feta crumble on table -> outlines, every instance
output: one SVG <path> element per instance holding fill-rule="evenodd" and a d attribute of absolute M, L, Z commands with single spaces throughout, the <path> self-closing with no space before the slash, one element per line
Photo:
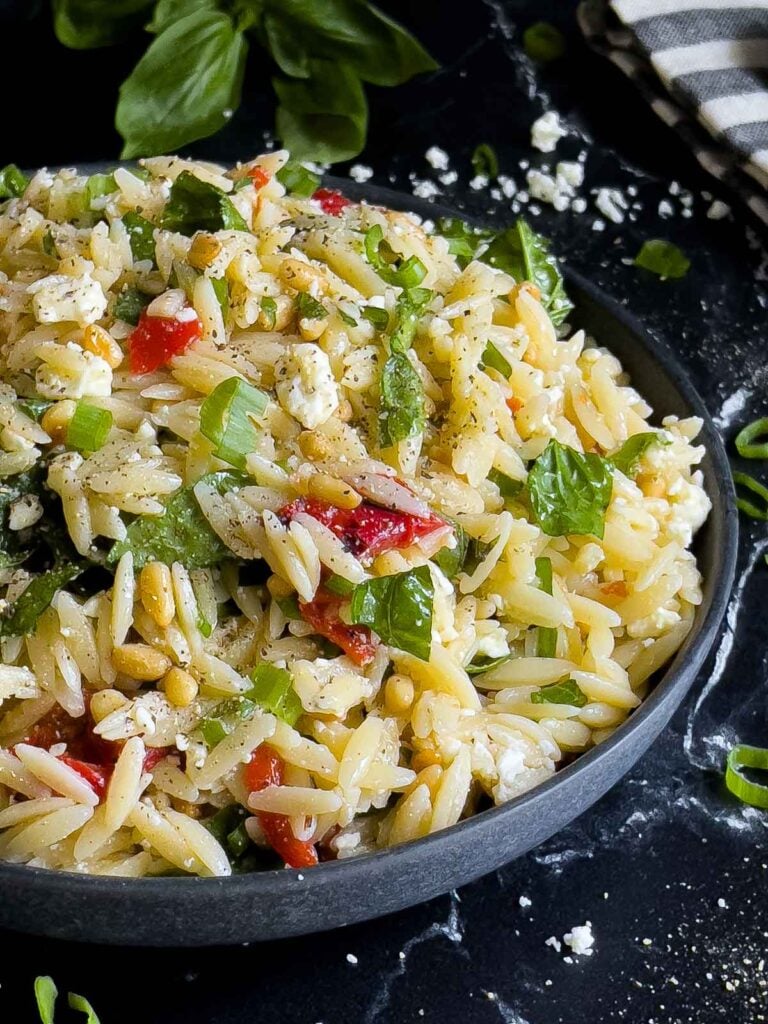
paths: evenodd
<path fill-rule="evenodd" d="M 534 148 L 546 153 L 554 151 L 560 139 L 567 135 L 567 131 L 560 122 L 557 112 L 549 111 L 537 119 L 531 127 L 531 143 Z"/>
<path fill-rule="evenodd" d="M 440 190 L 434 182 L 427 180 L 417 180 L 414 184 L 412 190 L 413 194 L 418 198 L 427 199 L 433 198 L 440 194 Z"/>
<path fill-rule="evenodd" d="M 624 222 L 624 212 L 629 208 L 626 199 L 620 190 L 613 188 L 602 187 L 597 190 L 595 205 L 599 212 L 608 220 L 619 225 Z"/>
<path fill-rule="evenodd" d="M 425 159 L 434 169 L 444 171 L 448 169 L 449 163 L 449 157 L 447 152 L 437 146 L 433 145 L 425 152 Z"/>
<path fill-rule="evenodd" d="M 706 215 L 708 219 L 715 220 L 719 220 L 724 218 L 730 214 L 731 210 L 730 206 L 726 203 L 720 200 L 714 200 L 708 209 Z"/>
<path fill-rule="evenodd" d="M 360 164 L 354 164 L 349 171 L 349 176 L 356 182 L 361 183 L 365 183 L 372 177 L 374 172 L 372 167 Z"/>
<path fill-rule="evenodd" d="M 584 925 L 575 926 L 563 936 L 563 942 L 577 955 L 592 955 L 594 942 L 594 937 L 592 933 L 592 929 L 591 922 L 587 921 Z"/>

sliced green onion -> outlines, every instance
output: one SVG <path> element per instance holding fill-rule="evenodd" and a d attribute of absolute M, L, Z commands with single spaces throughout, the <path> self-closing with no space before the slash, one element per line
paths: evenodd
<path fill-rule="evenodd" d="M 358 322 L 351 316 L 339 307 L 337 307 L 337 312 L 342 322 L 351 327 L 356 327 Z"/>
<path fill-rule="evenodd" d="M 755 807 L 768 808 L 768 785 L 753 782 L 746 778 L 742 772 L 743 767 L 762 770 L 768 770 L 768 748 L 763 748 L 742 744 L 738 744 L 731 749 L 727 758 L 725 780 L 727 788 L 741 801 Z"/>
<path fill-rule="evenodd" d="M 397 283 L 404 289 L 416 288 L 426 276 L 427 269 L 423 262 L 416 256 L 410 256 L 400 267 L 397 273 Z"/>
<path fill-rule="evenodd" d="M 763 521 L 768 521 L 768 488 L 751 476 L 741 472 L 733 472 L 733 478 L 735 485 L 755 494 L 760 500 L 762 505 L 757 504 L 749 498 L 737 495 L 736 503 L 739 510 L 751 518 Z"/>
<path fill-rule="evenodd" d="M 493 342 L 488 342 L 484 350 L 482 358 L 482 365 L 485 367 L 495 369 L 506 379 L 512 374 L 512 367 Z"/>
<path fill-rule="evenodd" d="M 331 574 L 324 582 L 325 589 L 338 596 L 346 596 L 352 593 L 355 589 L 355 585 L 343 577 L 336 574 Z"/>
<path fill-rule="evenodd" d="M 229 294 L 228 283 L 225 277 L 219 278 L 211 278 L 211 283 L 225 321 L 229 311 Z"/>
<path fill-rule="evenodd" d="M 523 44 L 525 52 L 531 59 L 541 63 L 546 63 L 556 60 L 564 54 L 566 47 L 565 37 L 560 30 L 550 23 L 542 21 L 527 27 L 523 34 Z"/>
<path fill-rule="evenodd" d="M 299 319 L 319 320 L 327 316 L 327 311 L 324 305 L 309 294 L 302 292 L 297 295 L 296 300 L 296 308 Z"/>
<path fill-rule="evenodd" d="M 134 211 L 129 211 L 123 215 L 122 219 L 129 236 L 129 240 L 134 261 L 149 261 L 154 265 L 156 261 L 156 254 L 154 234 L 155 227 L 149 220 Z"/>
<path fill-rule="evenodd" d="M 87 208 L 92 210 L 94 200 L 113 193 L 117 191 L 117 185 L 113 174 L 96 173 L 88 178 L 85 191 Z"/>
<path fill-rule="evenodd" d="M 404 260 L 395 253 L 383 237 L 383 229 L 377 224 L 368 229 L 364 238 L 364 250 L 367 261 L 381 278 L 388 283 L 407 289 L 418 287 L 427 274 L 427 268 L 417 256 L 411 256 Z"/>
<path fill-rule="evenodd" d="M 28 185 L 30 180 L 20 170 L 15 164 L 9 164 L 0 170 L 0 200 L 11 198 L 17 198 L 22 196 Z"/>
<path fill-rule="evenodd" d="M 206 746 L 210 749 L 219 744 L 229 733 L 229 731 L 220 719 L 212 718 L 207 718 L 202 720 L 200 727 L 200 731 Z"/>
<path fill-rule="evenodd" d="M 113 414 L 109 411 L 92 405 L 84 401 L 79 401 L 67 428 L 66 441 L 67 446 L 82 451 L 94 452 L 101 448 L 105 443 L 113 425 Z"/>
<path fill-rule="evenodd" d="M 112 312 L 115 318 L 122 320 L 134 326 L 138 323 L 141 314 L 151 300 L 150 296 L 132 287 L 127 287 L 117 296 L 114 302 Z"/>
<path fill-rule="evenodd" d="M 300 620 L 302 617 L 297 598 L 294 595 L 286 598 L 280 598 L 276 599 L 276 603 L 285 617 L 290 620 Z"/>
<path fill-rule="evenodd" d="M 198 272 L 188 264 L 181 260 L 174 260 L 172 266 L 172 271 L 170 281 L 171 286 L 182 289 L 191 304 L 193 301 L 195 285 L 199 276 Z"/>
<path fill-rule="evenodd" d="M 537 657 L 553 658 L 556 656 L 557 634 L 557 628 L 538 626 L 537 631 L 537 648 L 536 653 Z M 542 591 L 550 595 L 553 593 L 553 581 L 551 560 L 547 557 L 540 557 L 535 560 L 536 574 Z"/>
<path fill-rule="evenodd" d="M 284 187 L 288 193 L 303 198 L 308 198 L 318 189 L 321 180 L 319 176 L 296 161 L 288 161 L 275 175 L 277 179 Z"/>
<path fill-rule="evenodd" d="M 288 671 L 268 663 L 264 663 L 256 667 L 251 676 L 253 685 L 247 693 L 247 697 L 266 710 L 276 715 L 292 727 L 304 712 L 301 702 L 293 687 L 292 676 Z"/>
<path fill-rule="evenodd" d="M 385 309 L 370 305 L 366 305 L 361 310 L 361 316 L 372 324 L 377 331 L 382 332 L 386 331 L 389 323 L 389 314 Z"/>
<path fill-rule="evenodd" d="M 690 268 L 690 261 L 678 246 L 665 240 L 659 239 L 652 239 L 644 242 L 634 262 L 638 266 L 658 275 L 663 279 L 676 279 L 684 277 Z"/>
<path fill-rule="evenodd" d="M 239 469 L 245 469 L 246 455 L 255 450 L 258 433 L 252 421 L 252 417 L 261 417 L 267 408 L 269 400 L 266 394 L 238 377 L 231 377 L 219 384 L 203 403 L 200 412 L 200 432 L 214 444 L 216 456 Z"/>
<path fill-rule="evenodd" d="M 475 174 L 490 179 L 496 178 L 499 173 L 499 163 L 497 155 L 494 149 L 488 143 L 482 143 L 477 146 L 472 154 L 471 161 L 473 169 Z"/>
<path fill-rule="evenodd" d="M 768 435 L 768 417 L 763 417 L 745 426 L 736 436 L 735 445 L 738 452 L 743 458 L 758 459 L 768 459 L 768 440 L 755 444 L 756 439 Z"/>
<path fill-rule="evenodd" d="M 277 313 L 277 304 L 274 298 L 265 295 L 260 302 L 260 307 L 265 319 L 266 329 L 270 331 L 275 329 Z"/>
<path fill-rule="evenodd" d="M 587 698 L 573 678 L 563 682 L 550 685 L 541 688 L 530 695 L 530 702 L 536 704 L 550 703 L 582 707 L 587 704 Z"/>
<path fill-rule="evenodd" d="M 86 1014 L 86 1024 L 100 1024 L 99 1018 L 88 1000 L 83 996 L 73 993 L 68 993 L 68 1004 L 70 1008 L 76 1011 Z"/>
<path fill-rule="evenodd" d="M 38 1011 L 42 1024 L 54 1024 L 55 1005 L 58 994 L 57 987 L 50 976 L 38 976 L 34 982 L 34 990 Z"/>

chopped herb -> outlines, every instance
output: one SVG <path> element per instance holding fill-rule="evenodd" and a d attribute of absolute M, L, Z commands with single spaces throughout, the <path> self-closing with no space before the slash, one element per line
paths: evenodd
<path fill-rule="evenodd" d="M 408 438 L 421 434 L 426 424 L 426 417 L 423 389 L 420 376 L 406 353 L 396 352 L 389 356 L 383 367 L 380 382 L 379 443 L 383 449 Z"/>
<path fill-rule="evenodd" d="M 264 414 L 269 402 L 268 396 L 239 377 L 231 377 L 221 383 L 207 397 L 200 408 L 200 432 L 214 444 L 216 456 L 239 469 L 245 469 L 246 455 L 255 450 L 259 434 L 253 422 L 253 418 L 259 418 Z"/>
<path fill-rule="evenodd" d="M 395 318 L 395 325 L 389 339 L 390 350 L 395 353 L 404 353 L 411 347 L 416 334 L 417 324 L 425 306 L 430 300 L 433 294 L 429 289 L 415 288 L 403 291 L 397 301 L 394 312 Z"/>
<path fill-rule="evenodd" d="M 37 1005 L 38 1011 L 42 1024 L 54 1024 L 55 1006 L 58 993 L 56 986 L 51 977 L 47 976 L 38 976 L 34 982 L 34 992 Z"/>
<path fill-rule="evenodd" d="M 178 259 L 173 261 L 172 265 L 172 269 L 169 281 L 170 286 L 174 288 L 179 288 L 183 290 L 190 304 L 193 304 L 194 292 L 196 283 L 200 275 L 197 270 L 184 261 Z"/>
<path fill-rule="evenodd" d="M 354 624 L 367 625 L 386 643 L 426 661 L 430 658 L 434 591 L 431 574 L 428 566 L 421 566 L 406 572 L 370 579 L 358 585 L 353 593 L 350 608 L 350 621 Z"/>
<path fill-rule="evenodd" d="M 355 588 L 355 584 L 341 576 L 332 573 L 325 579 L 323 584 L 325 589 L 338 596 L 347 596 L 353 592 Z"/>
<path fill-rule="evenodd" d="M 213 233 L 223 229 L 243 231 L 249 231 L 249 227 L 232 202 L 222 190 L 207 182 L 202 181 L 189 171 L 183 171 L 175 180 L 171 188 L 170 196 L 162 215 L 160 225 L 164 229 L 190 236 L 197 231 L 205 231 Z"/>
<path fill-rule="evenodd" d="M 117 191 L 117 185 L 113 174 L 97 173 L 89 177 L 86 184 L 85 193 L 85 200 L 87 209 L 92 210 L 94 201 Z"/>
<path fill-rule="evenodd" d="M 383 229 L 377 224 L 369 228 L 364 237 L 364 252 L 367 261 L 386 283 L 406 289 L 416 288 L 426 276 L 427 270 L 422 261 L 416 255 L 405 258 L 395 253 L 383 236 Z"/>
<path fill-rule="evenodd" d="M 535 519 L 544 532 L 550 536 L 581 535 L 592 534 L 599 538 L 603 538 L 605 515 L 612 493 L 612 475 L 610 462 L 592 453 L 583 454 L 552 439 L 530 469 L 527 486 Z"/>
<path fill-rule="evenodd" d="M 768 522 L 768 488 L 750 475 L 740 472 L 733 472 L 733 479 L 735 485 L 757 496 L 759 503 L 754 502 L 751 498 L 737 494 L 736 504 L 738 509 L 751 518 Z"/>
<path fill-rule="evenodd" d="M 327 316 L 327 311 L 324 305 L 309 294 L 301 291 L 296 298 L 296 308 L 299 319 L 320 320 Z"/>
<path fill-rule="evenodd" d="M 260 301 L 260 308 L 264 316 L 266 329 L 270 331 L 274 330 L 276 322 L 277 312 L 277 304 L 274 298 L 265 295 Z"/>
<path fill-rule="evenodd" d="M 755 769 L 763 771 L 768 770 L 768 749 L 742 744 L 738 744 L 729 751 L 726 764 L 725 782 L 728 789 L 742 802 L 760 808 L 768 808 L 768 785 L 752 781 L 743 774 L 743 768 Z"/>
<path fill-rule="evenodd" d="M 51 258 L 58 259 L 59 257 L 58 251 L 52 229 L 49 227 L 45 232 L 42 238 L 42 248 L 44 253 Z"/>
<path fill-rule="evenodd" d="M 245 696 L 267 711 L 274 714 L 291 726 L 294 726 L 303 713 L 301 702 L 293 687 L 293 681 L 289 671 L 267 663 L 256 666 L 251 676 L 253 684 Z"/>
<path fill-rule="evenodd" d="M 558 633 L 556 628 L 538 626 L 537 631 L 537 646 L 536 653 L 537 657 L 552 658 L 556 656 L 557 637 Z M 553 595 L 553 580 L 551 559 L 547 557 L 538 557 L 535 561 L 536 574 L 542 591 L 549 595 Z"/>
<path fill-rule="evenodd" d="M 211 283 L 222 313 L 225 321 L 229 312 L 229 295 L 228 282 L 224 276 L 219 278 L 210 278 Z"/>
<path fill-rule="evenodd" d="M 81 574 L 85 567 L 83 563 L 66 563 L 45 572 L 33 578 L 21 595 L 5 609 L 0 617 L 0 638 L 26 635 L 33 630 L 40 616 L 50 605 L 55 595 L 61 588 Z"/>
<path fill-rule="evenodd" d="M 20 170 L 15 164 L 9 164 L 0 170 L 0 200 L 21 197 L 25 191 L 29 183 L 29 179 Z"/>
<path fill-rule="evenodd" d="M 148 295 L 133 287 L 126 287 L 114 300 L 112 311 L 114 317 L 135 326 L 137 325 L 141 314 L 152 299 L 152 296 Z"/>
<path fill-rule="evenodd" d="M 245 825 L 245 821 L 251 814 L 240 805 L 232 803 L 226 806 L 220 810 L 211 818 L 202 823 L 223 847 L 234 867 L 237 866 L 249 849 L 251 844 Z"/>
<path fill-rule="evenodd" d="M 477 146 L 472 155 L 471 162 L 475 174 L 490 179 L 495 179 L 499 173 L 499 163 L 497 155 L 493 147 L 486 143 L 482 143 Z"/>
<path fill-rule="evenodd" d="M 491 368 L 496 370 L 507 380 L 512 373 L 512 367 L 505 357 L 501 353 L 494 343 L 488 342 L 484 350 L 482 358 L 482 364 L 484 368 Z"/>
<path fill-rule="evenodd" d="M 32 398 L 21 398 L 16 401 L 16 405 L 19 410 L 32 419 L 39 423 L 44 412 L 55 403 L 51 401 L 34 397 Z"/>
<path fill-rule="evenodd" d="M 372 324 L 377 331 L 384 332 L 387 330 L 389 322 L 389 313 L 384 309 L 366 304 L 361 310 L 362 317 Z"/>
<path fill-rule="evenodd" d="M 467 665 L 465 670 L 469 676 L 474 676 L 484 674 L 506 662 L 513 656 L 509 653 L 495 658 L 482 658 Z"/>
<path fill-rule="evenodd" d="M 564 54 L 566 47 L 565 37 L 560 30 L 548 22 L 541 21 L 527 27 L 523 34 L 523 46 L 526 53 L 531 59 L 540 63 L 548 63 L 559 58 Z"/>
<path fill-rule="evenodd" d="M 337 313 L 339 317 L 345 325 L 352 327 L 357 327 L 358 321 L 348 314 L 342 309 L 339 307 L 337 307 Z"/>
<path fill-rule="evenodd" d="M 280 598 L 276 599 L 276 603 L 285 617 L 290 620 L 301 620 L 301 613 L 296 596 L 291 596 L 286 598 Z"/>
<path fill-rule="evenodd" d="M 297 161 L 288 161 L 276 174 L 277 180 L 283 185 L 287 192 L 300 198 L 309 198 L 319 188 L 321 180 L 320 176 L 309 170 Z"/>
<path fill-rule="evenodd" d="M 635 265 L 658 275 L 663 279 L 679 279 L 686 275 L 690 267 L 690 261 L 678 246 L 665 240 L 657 239 L 652 239 L 644 242 L 635 260 Z"/>
<path fill-rule="evenodd" d="M 671 443 L 664 435 L 656 432 L 643 432 L 632 436 L 626 440 L 618 450 L 607 458 L 610 463 L 628 477 L 634 477 L 640 462 L 647 450 L 656 444 L 667 445 Z"/>
<path fill-rule="evenodd" d="M 123 223 L 127 231 L 134 261 L 149 261 L 154 265 L 156 261 L 156 254 L 154 234 L 154 225 L 143 216 L 134 211 L 129 211 L 122 216 Z"/>
<path fill-rule="evenodd" d="M 751 459 L 768 459 L 768 439 L 756 443 L 757 439 L 768 437 L 768 416 L 756 420 L 744 427 L 737 435 L 735 439 L 735 446 L 740 456 Z"/>
<path fill-rule="evenodd" d="M 66 442 L 68 447 L 82 451 L 93 452 L 101 448 L 105 443 L 112 428 L 113 422 L 113 414 L 108 410 L 99 408 L 81 399 L 77 405 L 67 427 Z"/>
<path fill-rule="evenodd" d="M 563 682 L 545 686 L 530 694 L 530 703 L 541 704 L 545 703 L 567 705 L 582 707 L 587 704 L 587 698 L 573 679 L 569 679 Z"/>
<path fill-rule="evenodd" d="M 457 578 L 464 565 L 467 556 L 469 544 L 469 538 L 466 532 L 456 521 L 452 522 L 455 543 L 453 547 L 444 547 L 431 559 L 449 580 L 453 581 Z"/>
<path fill-rule="evenodd" d="M 436 232 L 448 241 L 449 252 L 455 256 L 459 265 L 463 269 L 475 258 L 480 248 L 488 243 L 495 236 L 492 231 L 473 226 L 459 219 L 451 218 L 440 218 L 437 222 Z"/>
<path fill-rule="evenodd" d="M 213 708 L 212 714 L 201 721 L 199 728 L 200 733 L 207 747 L 211 749 L 224 740 L 233 730 L 239 722 L 249 719 L 257 708 L 256 702 L 245 696 L 221 702 Z"/>
<path fill-rule="evenodd" d="M 515 499 L 522 492 L 524 484 L 521 481 L 515 480 L 503 473 L 493 468 L 488 475 L 488 480 L 497 486 L 506 505 L 508 500 Z"/>
<path fill-rule="evenodd" d="M 532 230 L 525 220 L 519 218 L 514 226 L 496 235 L 479 257 L 483 261 L 508 273 L 519 283 L 529 281 L 537 286 L 541 294 L 541 303 L 556 326 L 560 325 L 572 310 L 573 306 L 565 292 L 562 275 L 556 260 L 549 252 L 549 244 L 545 238 Z"/>

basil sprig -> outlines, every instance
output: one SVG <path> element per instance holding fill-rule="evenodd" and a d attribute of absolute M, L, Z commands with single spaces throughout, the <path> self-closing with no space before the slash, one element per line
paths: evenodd
<path fill-rule="evenodd" d="M 431 574 L 427 565 L 401 573 L 370 579 L 358 585 L 352 595 L 350 607 L 350 621 L 354 624 L 368 625 L 384 642 L 428 662 L 430 656 L 434 591 Z"/>
<path fill-rule="evenodd" d="M 401 293 L 395 309 L 395 325 L 389 337 L 390 354 L 383 367 L 380 382 L 379 438 L 380 447 L 385 448 L 422 433 L 426 424 L 426 416 L 423 387 L 418 373 L 407 354 L 415 336 L 418 321 L 424 306 L 431 296 L 431 292 L 420 287 Z"/>
<path fill-rule="evenodd" d="M 201 180 L 189 171 L 183 171 L 175 180 L 171 188 L 170 196 L 163 212 L 160 223 L 163 228 L 189 236 L 198 231 L 216 232 L 223 229 L 248 231 L 249 227 L 226 194 L 216 186 Z"/>
<path fill-rule="evenodd" d="M 527 486 L 534 517 L 543 531 L 550 536 L 591 534 L 599 538 L 603 538 L 605 513 L 611 498 L 613 481 L 611 461 L 591 453 L 581 453 L 552 439 L 544 451 L 534 462 L 529 472 Z"/>

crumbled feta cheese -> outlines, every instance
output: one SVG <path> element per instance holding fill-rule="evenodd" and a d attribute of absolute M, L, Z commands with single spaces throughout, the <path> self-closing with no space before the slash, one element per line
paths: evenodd
<path fill-rule="evenodd" d="M 561 125 L 557 112 L 549 111 L 537 119 L 531 127 L 531 145 L 543 152 L 553 152 L 561 138 L 567 134 L 567 130 Z"/>
<path fill-rule="evenodd" d="M 587 921 L 584 925 L 574 927 L 563 936 L 564 943 L 570 947 L 574 954 L 579 955 L 591 955 L 593 951 L 594 939 L 592 932 L 591 922 Z"/>
<path fill-rule="evenodd" d="M 354 164 L 349 171 L 349 176 L 355 181 L 359 183 L 367 182 L 372 177 L 374 172 L 372 168 L 368 166 L 359 164 Z"/>
<path fill-rule="evenodd" d="M 583 213 L 587 208 L 587 201 L 582 197 L 577 197 L 572 201 L 571 205 L 571 209 L 576 213 Z"/>
<path fill-rule="evenodd" d="M 730 214 L 731 210 L 730 206 L 721 200 L 715 200 L 708 209 L 706 215 L 708 219 L 714 220 L 718 220 L 722 219 Z"/>
<path fill-rule="evenodd" d="M 440 190 L 434 182 L 425 179 L 415 181 L 412 189 L 413 195 L 418 198 L 427 199 L 433 198 L 440 194 Z"/>
<path fill-rule="evenodd" d="M 8 525 L 11 530 L 16 531 L 23 530 L 33 525 L 43 516 L 43 507 L 38 496 L 33 494 L 26 494 L 11 503 L 8 520 Z"/>
<path fill-rule="evenodd" d="M 532 905 L 531 899 L 524 895 L 521 895 L 518 902 L 521 908 L 526 909 Z"/>
<path fill-rule="evenodd" d="M 276 365 L 276 390 L 281 406 L 307 429 L 314 429 L 329 419 L 338 408 L 339 400 L 337 387 L 327 354 L 312 342 L 290 345 L 285 354 L 281 356 Z"/>
<path fill-rule="evenodd" d="M 597 218 L 592 224 L 592 230 L 597 232 L 601 232 L 605 230 L 605 222 Z"/>
<path fill-rule="evenodd" d="M 358 960 L 357 956 L 351 953 L 347 953 L 346 958 L 347 962 L 353 965 L 357 965 L 359 961 Z"/>
<path fill-rule="evenodd" d="M 454 170 L 449 170 L 439 176 L 439 180 L 443 185 L 448 186 L 454 184 L 458 179 L 458 173 Z"/>
<path fill-rule="evenodd" d="M 601 214 L 614 223 L 619 224 L 624 221 L 624 212 L 628 207 L 627 201 L 622 193 L 617 189 L 608 188 L 602 187 L 597 190 L 597 195 L 595 201 L 595 205 Z"/>
<path fill-rule="evenodd" d="M 499 175 L 498 182 L 503 194 L 507 198 L 511 198 L 515 195 L 517 188 L 515 181 L 507 175 Z"/>
<path fill-rule="evenodd" d="M 62 274 L 50 275 L 28 286 L 27 291 L 32 297 L 33 312 L 38 322 L 42 324 L 72 321 L 82 327 L 94 323 L 103 316 L 107 308 L 107 300 L 101 285 L 91 277 L 88 272 L 77 278 Z"/>
<path fill-rule="evenodd" d="M 86 397 L 106 397 L 111 394 L 112 380 L 112 370 L 106 361 L 90 352 L 80 350 L 78 346 L 72 346 L 76 354 L 69 364 L 53 366 L 45 364 L 38 367 L 35 374 L 36 386 L 39 394 L 48 399 L 56 400 L 64 398 L 79 399 Z"/>
<path fill-rule="evenodd" d="M 477 175 L 470 180 L 469 185 L 472 190 L 478 191 L 488 186 L 489 180 L 485 175 Z"/>
<path fill-rule="evenodd" d="M 437 146 L 432 145 L 425 153 L 425 158 L 430 165 L 437 170 L 447 170 L 449 165 L 449 157 L 447 153 Z"/>
<path fill-rule="evenodd" d="M 658 215 L 664 219 L 668 219 L 674 215 L 674 207 L 668 200 L 663 199 L 659 202 L 658 209 Z"/>
<path fill-rule="evenodd" d="M 553 948 L 558 953 L 561 951 L 562 945 L 560 941 L 553 935 L 546 940 L 544 944 Z"/>
<path fill-rule="evenodd" d="M 556 178 L 560 189 L 563 190 L 569 188 L 574 191 L 582 185 L 584 180 L 584 168 L 583 164 L 573 161 L 562 161 L 557 163 L 556 168 Z"/>

